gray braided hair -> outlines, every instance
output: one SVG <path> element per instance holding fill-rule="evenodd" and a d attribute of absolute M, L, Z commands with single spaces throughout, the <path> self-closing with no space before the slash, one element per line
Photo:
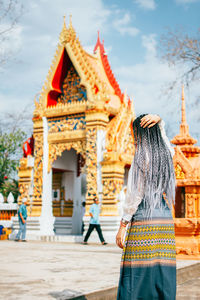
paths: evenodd
<path fill-rule="evenodd" d="M 168 206 L 172 209 L 172 204 L 175 200 L 175 175 L 172 157 L 169 149 L 162 137 L 159 125 L 157 124 L 150 128 L 142 128 L 140 125 L 141 119 L 146 115 L 140 115 L 133 123 L 133 129 L 135 150 L 132 179 L 132 195 L 138 194 L 138 189 L 143 191 L 143 199 L 145 207 L 145 216 L 150 219 L 155 208 L 162 208 L 162 201 L 163 193 L 165 193 Z"/>

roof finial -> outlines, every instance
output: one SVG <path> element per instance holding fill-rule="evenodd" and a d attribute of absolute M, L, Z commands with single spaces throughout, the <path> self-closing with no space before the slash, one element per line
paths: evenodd
<path fill-rule="evenodd" d="M 182 114 L 182 118 L 181 122 L 182 124 L 186 124 L 186 117 L 185 104 L 184 89 L 184 85 L 182 85 L 182 98 L 181 96 L 182 102 L 182 106 L 181 110 Z"/>
<path fill-rule="evenodd" d="M 127 89 L 126 87 L 124 94 L 124 97 L 123 100 L 126 107 L 128 104 L 127 93 Z"/>
<path fill-rule="evenodd" d="M 181 108 L 181 120 L 180 129 L 180 133 L 174 137 L 171 141 L 173 144 L 182 146 L 189 145 L 193 145 L 198 141 L 196 140 L 190 136 L 189 131 L 189 127 L 186 121 L 186 113 L 185 104 L 184 89 L 184 85 L 182 85 L 182 89 L 181 100 L 182 103 Z"/>
<path fill-rule="evenodd" d="M 72 27 L 72 14 L 70 14 L 69 19 L 69 27 Z"/>
<path fill-rule="evenodd" d="M 63 28 L 66 28 L 66 15 L 64 15 L 63 18 Z"/>

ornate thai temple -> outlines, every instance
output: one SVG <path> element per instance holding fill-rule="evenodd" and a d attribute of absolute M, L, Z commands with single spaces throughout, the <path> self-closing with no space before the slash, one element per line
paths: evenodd
<path fill-rule="evenodd" d="M 46 235 L 76 235 L 81 233 L 82 213 L 82 202 L 86 201 L 86 212 L 85 223 L 89 221 L 88 210 L 94 196 L 98 194 L 101 204 L 101 222 L 105 237 L 109 241 L 113 241 L 119 222 L 118 195 L 126 184 L 128 170 L 134 155 L 134 149 L 130 126 L 135 117 L 132 102 L 121 90 L 112 72 L 104 46 L 98 37 L 93 56 L 83 49 L 70 20 L 68 29 L 64 23 L 55 55 L 47 77 L 38 100 L 35 100 L 35 110 L 33 116 L 33 137 L 24 144 L 24 157 L 20 160 L 19 175 L 19 183 L 21 198 L 28 197 L 28 234 L 39 236 Z M 182 118 L 179 134 L 175 136 L 171 142 L 175 145 L 174 163 L 177 181 L 176 203 L 175 210 L 175 222 L 178 253 L 195 255 L 200 253 L 200 148 L 194 145 L 197 141 L 190 136 L 185 114 L 184 92 L 182 98 Z M 15 226 L 17 218 L 13 218 Z"/>
<path fill-rule="evenodd" d="M 196 255 L 200 254 L 200 147 L 196 146 L 197 141 L 189 135 L 189 128 L 186 119 L 184 88 L 182 88 L 182 110 L 181 108 L 182 115 L 179 134 L 174 137 L 171 141 L 175 146 L 174 164 L 176 176 L 177 184 L 176 196 L 175 213 L 176 246 L 177 252 L 179 254 Z"/>
<path fill-rule="evenodd" d="M 86 217 L 94 196 L 98 194 L 101 204 L 101 222 L 104 230 L 108 232 L 115 232 L 119 221 L 118 204 L 117 196 L 122 189 L 127 172 L 132 160 L 134 152 L 133 140 L 131 134 L 130 125 L 134 117 L 133 105 L 127 95 L 122 93 L 111 69 L 103 44 L 98 37 L 93 56 L 83 49 L 70 20 L 68 29 L 64 22 L 56 52 L 46 80 L 42 89 L 39 99 L 35 101 L 35 108 L 33 116 L 33 137 L 24 144 L 24 157 L 20 160 L 19 175 L 19 185 L 21 198 L 28 197 L 28 231 L 37 235 L 66 234 L 80 234 L 82 219 L 82 201 L 86 200 Z"/>

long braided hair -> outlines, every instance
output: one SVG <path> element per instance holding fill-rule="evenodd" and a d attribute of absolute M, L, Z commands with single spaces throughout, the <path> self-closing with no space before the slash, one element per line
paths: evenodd
<path fill-rule="evenodd" d="M 145 207 L 145 216 L 150 219 L 154 208 L 161 208 L 163 194 L 167 195 L 166 196 L 168 206 L 171 208 L 175 200 L 175 176 L 173 163 L 171 154 L 169 149 L 162 137 L 159 125 L 157 124 L 150 128 L 144 128 L 140 126 L 141 119 L 147 114 L 144 114 L 135 119 L 133 123 L 133 132 L 134 136 L 135 152 L 132 173 L 132 194 L 133 196 L 137 194 L 140 189 L 143 193 L 143 199 Z"/>

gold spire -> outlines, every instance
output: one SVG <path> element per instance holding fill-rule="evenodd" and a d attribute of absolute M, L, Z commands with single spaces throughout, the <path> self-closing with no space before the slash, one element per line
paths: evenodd
<path fill-rule="evenodd" d="M 127 89 L 125 89 L 124 96 L 123 100 L 126 107 L 128 104 L 127 93 Z"/>
<path fill-rule="evenodd" d="M 181 107 L 182 118 L 181 123 L 183 124 L 187 124 L 186 119 L 186 115 L 185 104 L 184 89 L 184 85 L 182 85 L 182 98 L 181 96 L 182 102 L 182 109 Z"/>
<path fill-rule="evenodd" d="M 72 24 L 72 14 L 70 14 L 69 19 L 69 27 L 73 27 Z"/>
<path fill-rule="evenodd" d="M 63 30 L 67 30 L 66 23 L 66 15 L 64 15 L 63 18 Z"/>
<path fill-rule="evenodd" d="M 182 136 L 189 135 L 189 127 L 186 121 L 186 113 L 185 104 L 184 89 L 184 85 L 182 85 L 182 93 L 181 98 L 182 102 L 181 111 L 181 120 L 180 129 L 180 133 Z"/>
<path fill-rule="evenodd" d="M 184 89 L 184 85 L 182 85 L 182 89 L 181 100 L 182 103 L 181 108 L 181 120 L 180 129 L 180 133 L 174 137 L 170 142 L 176 145 L 192 145 L 196 143 L 197 141 L 193 138 L 190 136 L 189 131 L 189 127 L 186 121 L 186 113 L 185 102 Z"/>
<path fill-rule="evenodd" d="M 60 42 L 63 46 L 71 40 L 75 39 L 76 38 L 76 34 L 74 28 L 73 30 L 72 21 L 72 15 L 70 15 L 70 17 L 69 28 L 66 27 L 66 16 L 64 15 L 63 19 L 64 19 L 63 23 L 63 27 L 62 30 L 60 34 L 60 39 L 59 37 Z"/>

